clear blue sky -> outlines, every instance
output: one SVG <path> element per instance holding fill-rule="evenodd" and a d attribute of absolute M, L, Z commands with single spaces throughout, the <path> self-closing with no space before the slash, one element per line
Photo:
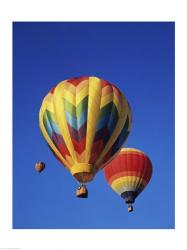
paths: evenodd
<path fill-rule="evenodd" d="M 14 117 L 13 131 L 13 228 L 39 228 L 43 229 L 80 228 L 174 228 L 174 112 L 174 23 L 55 23 L 39 23 L 13 23 L 13 91 Z M 97 76 L 116 84 L 126 96 L 132 108 L 133 122 L 131 134 L 125 144 L 126 146 L 139 148 L 148 154 L 153 164 L 153 178 L 145 190 L 136 200 L 134 213 L 128 213 L 126 205 L 122 199 L 110 189 L 104 178 L 103 172 L 98 173 L 93 182 L 88 184 L 89 194 L 89 199 L 79 199 L 75 197 L 76 182 L 66 169 L 56 160 L 48 148 L 40 132 L 38 122 L 38 113 L 43 98 L 52 87 L 62 80 L 81 75 Z M 36 160 L 43 160 L 47 165 L 46 170 L 39 176 L 34 169 Z"/>

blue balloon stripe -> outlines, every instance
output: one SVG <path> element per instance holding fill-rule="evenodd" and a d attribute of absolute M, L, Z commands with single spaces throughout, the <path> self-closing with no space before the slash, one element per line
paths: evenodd
<path fill-rule="evenodd" d="M 86 121 L 87 119 L 87 110 L 85 111 L 80 115 L 78 119 L 77 119 L 72 116 L 67 112 L 66 113 L 66 118 L 68 122 L 74 129 L 79 130 Z"/>
<path fill-rule="evenodd" d="M 96 131 L 96 132 L 103 128 L 104 126 L 105 128 L 107 124 L 110 116 L 110 114 L 107 114 L 107 115 L 103 117 L 97 122 Z"/>
<path fill-rule="evenodd" d="M 112 134 L 117 124 L 119 117 L 117 109 L 115 105 L 113 103 L 112 109 L 110 115 L 110 116 L 107 127 L 109 131 L 110 135 Z"/>
<path fill-rule="evenodd" d="M 53 121 L 49 111 L 46 110 L 45 114 L 44 115 L 46 122 L 46 126 L 51 136 L 52 136 L 53 131 L 54 132 L 58 134 L 59 134 L 61 133 L 59 128 L 57 124 Z"/>

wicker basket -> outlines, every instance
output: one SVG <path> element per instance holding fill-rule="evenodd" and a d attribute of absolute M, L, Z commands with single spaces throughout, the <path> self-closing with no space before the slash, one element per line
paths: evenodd
<path fill-rule="evenodd" d="M 78 187 L 76 191 L 76 196 L 79 198 L 87 198 L 88 196 L 88 191 L 86 187 L 87 186 L 81 185 L 83 186 Z"/>

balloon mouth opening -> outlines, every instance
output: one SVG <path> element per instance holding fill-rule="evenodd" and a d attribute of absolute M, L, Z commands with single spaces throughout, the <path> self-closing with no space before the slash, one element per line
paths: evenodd
<path fill-rule="evenodd" d="M 126 204 L 133 204 L 134 203 L 136 198 L 138 194 L 136 191 L 126 191 L 122 193 L 121 196 L 124 200 Z"/>
<path fill-rule="evenodd" d="M 78 173 L 77 173 L 73 175 L 77 181 L 81 183 L 85 183 L 89 182 L 93 180 L 94 176 L 92 173 L 82 172 Z"/>
<path fill-rule="evenodd" d="M 80 163 L 79 164 L 75 164 L 71 169 L 71 173 L 78 182 L 82 183 L 86 183 L 92 181 L 94 177 L 96 172 L 95 169 L 94 165 L 90 164 Z"/>

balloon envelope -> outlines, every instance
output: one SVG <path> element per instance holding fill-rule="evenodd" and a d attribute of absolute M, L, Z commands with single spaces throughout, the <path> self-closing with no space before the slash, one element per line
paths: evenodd
<path fill-rule="evenodd" d="M 35 166 L 35 170 L 40 173 L 41 172 L 45 169 L 45 163 L 40 161 L 38 162 L 36 162 Z"/>
<path fill-rule="evenodd" d="M 45 97 L 41 106 L 39 118 L 41 131 L 49 146 L 53 153 L 59 160 L 71 173 L 78 181 L 84 183 L 92 180 L 94 176 L 104 164 L 108 162 L 111 158 L 119 149 L 127 138 L 131 128 L 131 111 L 128 102 L 122 93 L 112 84 L 96 77 L 80 77 L 66 80 L 61 82 L 52 89 Z"/>
<path fill-rule="evenodd" d="M 120 196 L 125 199 L 126 203 L 130 204 L 134 202 L 136 198 L 143 190 L 146 186 L 150 180 L 152 175 L 152 164 L 150 160 L 147 155 L 143 152 L 137 149 L 131 148 L 122 148 L 115 158 L 104 168 L 105 177 L 108 183 L 113 190 Z"/>

